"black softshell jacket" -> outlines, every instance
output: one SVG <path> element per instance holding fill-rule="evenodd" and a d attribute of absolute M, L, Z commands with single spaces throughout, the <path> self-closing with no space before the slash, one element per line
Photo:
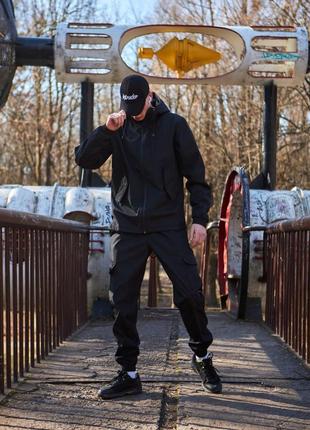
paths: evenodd
<path fill-rule="evenodd" d="M 209 186 L 205 181 L 205 170 L 202 158 L 192 133 L 185 119 L 179 115 L 171 113 L 162 100 L 154 93 L 153 100 L 153 107 L 149 109 L 144 120 L 139 122 L 127 118 L 123 127 L 115 131 L 111 131 L 104 125 L 97 128 L 88 136 L 82 144 L 75 148 L 76 163 L 80 166 L 87 169 L 98 169 L 112 154 L 112 197 L 113 215 L 112 230 L 133 233 L 143 233 L 170 230 L 185 229 L 183 178 L 187 179 L 186 186 L 190 193 L 190 200 L 193 222 L 205 226 L 208 220 L 208 211 L 212 203 L 212 194 Z"/>

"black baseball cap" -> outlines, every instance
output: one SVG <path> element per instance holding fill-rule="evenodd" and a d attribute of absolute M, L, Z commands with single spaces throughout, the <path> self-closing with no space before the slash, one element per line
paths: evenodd
<path fill-rule="evenodd" d="M 141 113 L 143 109 L 147 95 L 149 94 L 149 84 L 145 78 L 139 75 L 129 75 L 123 79 L 120 88 L 120 95 L 121 99 L 120 108 L 125 111 L 127 115 L 131 116 L 135 116 Z"/>

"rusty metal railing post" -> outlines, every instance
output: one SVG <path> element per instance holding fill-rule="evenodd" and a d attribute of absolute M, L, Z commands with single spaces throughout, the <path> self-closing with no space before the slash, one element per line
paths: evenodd
<path fill-rule="evenodd" d="M 11 280 L 10 263 L 10 227 L 5 230 L 5 296 L 6 300 L 5 301 L 5 313 L 6 317 L 5 324 L 6 350 L 5 348 L 6 354 L 6 384 L 8 388 L 11 388 L 11 311 L 10 313 L 11 305 L 11 301 L 10 296 L 11 298 L 10 284 Z"/>
<path fill-rule="evenodd" d="M 16 244 L 17 238 L 17 231 L 13 227 L 12 232 L 11 240 L 12 252 L 12 283 L 13 305 L 13 319 L 12 317 L 13 325 L 13 381 L 17 383 L 18 375 L 18 349 L 17 338 L 18 334 L 17 327 L 17 248 Z"/>
<path fill-rule="evenodd" d="M 29 370 L 29 354 L 30 350 L 29 346 L 30 342 L 29 337 L 29 313 L 30 304 L 29 300 L 30 296 L 29 279 L 29 266 L 30 260 L 29 241 L 30 231 L 27 227 L 25 230 L 24 247 L 24 251 L 25 273 L 25 313 L 24 311 L 25 317 L 25 371 L 28 372 Z"/>
<path fill-rule="evenodd" d="M 36 359 L 39 364 L 41 360 L 40 335 L 41 328 L 40 319 L 41 312 L 40 301 L 40 291 L 39 287 L 40 283 L 40 274 L 41 270 L 39 258 L 40 252 L 40 232 L 37 230 L 35 230 L 34 244 L 35 250 L 35 267 L 36 271 L 35 276 L 35 327 L 36 347 L 35 352 L 36 350 Z"/>
<path fill-rule="evenodd" d="M 61 246 L 61 232 L 57 232 L 56 237 L 56 308 L 57 330 L 56 336 L 57 340 L 57 346 L 59 346 L 61 341 L 61 330 L 60 313 L 61 315 L 60 308 L 60 296 L 61 274 L 61 260 L 59 256 L 62 254 L 60 254 Z"/>
<path fill-rule="evenodd" d="M 24 332 L 23 334 L 24 327 L 23 323 L 24 305 L 24 283 L 23 268 L 24 248 L 23 237 L 24 229 L 18 229 L 17 231 L 18 235 L 17 240 L 17 250 L 18 272 L 18 320 L 19 324 L 18 328 L 19 346 L 19 373 L 22 378 L 24 375 Z"/>
<path fill-rule="evenodd" d="M 3 230 L 1 226 L 0 235 L 0 290 L 0 393 L 4 393 L 4 382 L 5 384 L 4 377 L 4 341 L 3 343 L 4 335 L 4 320 L 3 316 L 4 302 L 4 285 L 3 278 L 4 280 L 3 265 Z"/>
<path fill-rule="evenodd" d="M 34 304 L 35 298 L 35 244 L 35 231 L 32 227 L 30 230 L 30 319 L 30 366 L 34 368 L 35 362 L 35 308 Z"/>

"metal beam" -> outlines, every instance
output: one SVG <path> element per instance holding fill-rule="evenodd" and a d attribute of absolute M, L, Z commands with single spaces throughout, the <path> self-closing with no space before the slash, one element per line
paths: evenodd
<path fill-rule="evenodd" d="M 80 125 L 80 143 L 82 143 L 86 138 L 93 130 L 93 118 L 94 96 L 94 84 L 88 81 L 86 81 L 81 83 L 81 102 Z M 91 186 L 92 170 L 88 169 L 80 169 L 80 183 L 82 187 Z"/>
<path fill-rule="evenodd" d="M 262 172 L 267 182 L 267 189 L 274 190 L 276 186 L 276 164 L 277 142 L 276 138 L 277 136 L 277 86 L 272 82 L 264 86 L 264 124 L 263 147 L 263 167 Z"/>
<path fill-rule="evenodd" d="M 25 37 L 17 37 L 15 44 L 16 62 L 16 66 L 46 66 L 54 68 L 54 40 L 51 38 Z"/>

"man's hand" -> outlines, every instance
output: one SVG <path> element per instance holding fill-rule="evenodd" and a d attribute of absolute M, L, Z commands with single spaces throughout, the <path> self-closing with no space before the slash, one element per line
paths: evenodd
<path fill-rule="evenodd" d="M 189 241 L 191 246 L 194 247 L 201 244 L 205 241 L 206 237 L 206 228 L 203 226 L 199 224 L 192 224 L 189 237 Z"/>
<path fill-rule="evenodd" d="M 111 131 L 115 131 L 122 127 L 126 118 L 126 114 L 124 110 L 118 111 L 120 112 L 110 114 L 107 119 L 106 123 L 106 127 Z"/>

